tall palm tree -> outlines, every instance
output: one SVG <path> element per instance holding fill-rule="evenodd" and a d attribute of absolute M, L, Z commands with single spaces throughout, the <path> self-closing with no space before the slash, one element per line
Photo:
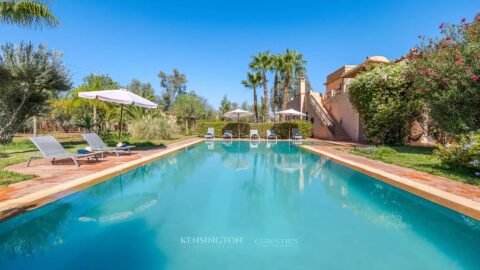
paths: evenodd
<path fill-rule="evenodd" d="M 41 0 L 0 0 L 0 23 L 12 24 L 24 27 L 33 27 L 35 28 L 44 26 L 49 27 L 54 27 L 58 25 L 58 21 L 51 12 L 47 5 Z"/>
<path fill-rule="evenodd" d="M 253 90 L 253 100 L 256 123 L 259 119 L 258 110 L 257 93 L 256 88 L 261 85 L 262 81 L 262 76 L 260 72 L 254 73 L 249 73 L 248 71 L 247 76 L 247 80 L 242 80 L 241 83 L 242 83 L 244 87 L 249 88 Z"/>
<path fill-rule="evenodd" d="M 278 89 L 280 81 L 279 76 L 283 71 L 284 65 L 283 59 L 283 55 L 279 54 L 277 55 L 272 56 L 272 60 L 271 71 L 274 72 L 274 78 L 273 95 L 272 100 L 273 98 L 272 106 L 272 110 L 275 117 L 279 107 L 279 96 Z"/>
<path fill-rule="evenodd" d="M 291 81 L 296 75 L 300 73 L 303 74 L 305 67 L 306 62 L 303 57 L 303 55 L 294 50 L 292 51 L 287 49 L 285 54 L 283 56 L 283 67 L 282 71 L 283 82 L 282 105 L 282 110 L 285 110 L 287 105 L 289 94 L 289 89 Z"/>
<path fill-rule="evenodd" d="M 254 56 L 252 56 L 252 60 L 250 64 L 250 68 L 255 71 L 260 72 L 262 77 L 264 92 L 264 99 L 263 99 L 265 110 L 264 114 L 264 118 L 266 122 L 270 122 L 269 111 L 268 95 L 268 91 L 266 73 L 271 69 L 272 61 L 272 56 L 269 51 L 267 51 Z"/>

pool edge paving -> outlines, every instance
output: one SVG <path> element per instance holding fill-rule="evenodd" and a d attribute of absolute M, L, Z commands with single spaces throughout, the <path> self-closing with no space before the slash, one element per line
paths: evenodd
<path fill-rule="evenodd" d="M 300 148 L 332 160 L 337 163 L 372 177 L 376 179 L 408 192 L 477 220 L 480 220 L 480 201 L 477 200 L 480 198 L 480 188 L 441 177 L 409 169 L 362 157 L 357 156 L 327 147 L 302 145 Z M 436 187 L 429 181 L 437 181 L 446 188 L 449 186 L 454 187 L 450 190 L 446 190 Z M 460 187 L 463 191 L 461 195 L 453 193 Z M 422 181 L 426 174 L 430 178 L 428 181 Z M 380 165 L 382 169 L 373 168 Z M 471 197 L 466 197 L 471 194 Z"/>
<path fill-rule="evenodd" d="M 197 139 L 190 139 L 178 142 L 172 147 L 168 147 L 159 151 L 155 151 L 151 154 L 124 163 L 113 167 L 96 172 L 71 180 L 66 181 L 62 183 L 41 189 L 26 195 L 6 200 L 0 201 L 0 222 L 11 218 L 27 211 L 30 211 L 67 196 L 74 193 L 110 179 L 116 176 L 142 166 L 151 162 L 189 147 L 201 143 L 205 139 L 199 138 Z M 40 179 L 33 179 L 38 181 Z"/>

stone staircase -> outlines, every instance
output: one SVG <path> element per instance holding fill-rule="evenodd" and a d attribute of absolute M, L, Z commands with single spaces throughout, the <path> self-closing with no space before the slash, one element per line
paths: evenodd
<path fill-rule="evenodd" d="M 322 131 L 322 137 L 325 136 L 325 139 L 343 141 L 350 141 L 351 139 L 349 135 L 345 131 L 342 127 L 340 123 L 329 113 L 323 105 L 320 94 L 315 92 L 310 92 L 310 107 L 313 108 L 317 118 L 321 120 L 321 124 L 325 127 Z"/>

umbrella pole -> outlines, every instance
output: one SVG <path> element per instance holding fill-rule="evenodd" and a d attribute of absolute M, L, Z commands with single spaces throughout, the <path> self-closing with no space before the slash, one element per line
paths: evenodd
<path fill-rule="evenodd" d="M 121 142 L 122 132 L 123 116 L 123 104 L 121 104 L 120 118 L 119 133 L 119 142 Z"/>

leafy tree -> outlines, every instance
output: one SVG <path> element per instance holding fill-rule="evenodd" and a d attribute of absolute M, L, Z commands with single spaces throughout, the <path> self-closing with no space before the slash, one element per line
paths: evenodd
<path fill-rule="evenodd" d="M 262 76 L 260 72 L 256 72 L 258 73 L 247 73 L 247 80 L 242 80 L 241 84 L 242 83 L 244 87 L 249 88 L 253 90 L 253 102 L 255 117 L 256 121 L 258 122 L 259 117 L 258 110 L 257 93 L 256 88 L 261 85 L 262 81 Z"/>
<path fill-rule="evenodd" d="M 303 55 L 296 51 L 287 49 L 285 53 L 281 62 L 282 66 L 281 70 L 282 70 L 283 89 L 282 96 L 282 110 L 285 110 L 288 102 L 290 85 L 293 77 L 294 79 L 299 74 L 304 74 L 306 61 L 304 60 Z"/>
<path fill-rule="evenodd" d="M 61 61 L 61 54 L 56 52 L 49 51 L 45 45 L 41 44 L 37 49 L 30 43 L 21 43 L 19 46 L 8 43 L 1 46 L 0 67 L 0 144 L 11 142 L 12 139 L 17 130 L 26 119 L 35 115 L 44 107 L 48 99 L 54 94 L 59 91 L 67 91 L 71 86 L 70 78 L 66 68 Z"/>
<path fill-rule="evenodd" d="M 18 25 L 24 27 L 40 27 L 44 26 L 49 27 L 54 27 L 58 25 L 58 21 L 51 12 L 47 5 L 44 4 L 43 1 L 14 0 L 13 0 L 2 0 L 0 3 L 0 23 L 13 24 Z"/>
<path fill-rule="evenodd" d="M 160 85 L 163 89 L 162 96 L 162 103 L 164 111 L 168 111 L 173 103 L 174 103 L 177 96 L 186 93 L 186 86 L 187 80 L 185 74 L 181 73 L 176 69 L 173 69 L 172 74 L 168 74 L 162 71 L 159 72 L 158 76 L 160 79 Z"/>
<path fill-rule="evenodd" d="M 98 100 L 94 100 L 81 98 L 78 97 L 78 92 L 93 91 L 106 90 L 119 89 L 120 87 L 119 83 L 115 81 L 108 75 L 90 74 L 83 78 L 83 83 L 69 93 L 72 95 L 71 106 L 71 111 L 75 120 L 78 122 L 84 118 L 85 111 L 93 112 L 92 113 L 93 128 L 101 127 L 98 119 L 103 119 L 103 124 L 108 124 L 107 118 L 115 114 L 119 114 L 118 106 L 114 104 Z M 117 122 L 120 119 L 116 119 Z"/>
<path fill-rule="evenodd" d="M 153 88 L 150 83 L 143 83 L 137 79 L 133 79 L 127 87 L 128 90 L 153 102 L 157 103 L 161 103 L 161 97 L 156 96 Z M 148 117 L 152 118 L 159 117 L 160 113 L 159 109 L 148 109 L 135 106 L 128 106 L 124 108 L 127 121 L 136 120 L 144 118 L 148 116 Z"/>
<path fill-rule="evenodd" d="M 441 37 L 436 39 L 424 39 L 418 47 L 411 50 L 407 58 L 412 63 L 411 75 L 414 79 L 416 87 L 424 94 L 429 110 L 429 114 L 439 129 L 453 136 L 480 129 L 480 25 L 480 16 L 478 15 L 471 23 L 462 18 L 461 23 L 456 25 L 440 24 Z"/>
<path fill-rule="evenodd" d="M 266 73 L 271 69 L 272 63 L 272 56 L 269 51 L 265 51 L 267 52 L 260 53 L 257 55 L 252 57 L 252 60 L 250 64 L 250 68 L 253 70 L 261 73 L 263 85 L 264 90 L 263 105 L 265 108 L 264 114 L 264 118 L 266 122 L 270 122 L 269 111 L 269 95 L 268 91 Z"/>
<path fill-rule="evenodd" d="M 275 116 L 278 110 L 280 103 L 279 87 L 280 81 L 280 74 L 282 74 L 284 66 L 283 60 L 283 56 L 281 54 L 277 54 L 277 55 L 272 56 L 272 60 L 271 71 L 274 72 L 274 82 L 272 94 L 272 111 Z"/>
<path fill-rule="evenodd" d="M 407 68 L 404 62 L 391 65 L 380 65 L 359 75 L 353 80 L 349 86 L 349 99 L 360 114 L 364 125 L 365 133 L 367 140 L 374 143 L 391 144 L 400 144 L 406 141 L 410 132 L 410 128 L 415 121 L 421 122 L 422 115 L 424 111 L 424 105 L 420 92 L 413 87 L 413 81 L 407 77 Z"/>
<path fill-rule="evenodd" d="M 151 84 L 149 83 L 142 83 L 140 80 L 136 79 L 132 79 L 131 83 L 127 86 L 127 89 L 132 92 L 149 100 L 154 102 L 158 102 L 160 98 L 156 96 L 153 88 Z"/>
<path fill-rule="evenodd" d="M 194 119 L 200 118 L 204 116 L 206 111 L 204 102 L 193 92 L 192 92 L 188 94 L 179 94 L 173 106 L 173 107 L 178 117 L 182 118 L 185 122 L 185 129 L 187 134 L 189 134 L 189 120 Z"/>
<path fill-rule="evenodd" d="M 58 98 L 56 98 L 49 100 L 50 114 L 50 118 L 53 120 L 55 124 L 60 126 L 64 132 L 69 132 L 70 128 L 75 125 L 71 107 L 71 100 L 65 95 L 63 95 Z"/>
<path fill-rule="evenodd" d="M 245 100 L 241 105 L 241 109 L 246 111 L 250 111 L 251 110 L 251 106 L 247 103 L 249 102 Z"/>
<path fill-rule="evenodd" d="M 231 103 L 228 99 L 227 95 L 224 95 L 224 96 L 221 101 L 220 104 L 219 110 L 221 114 L 222 117 L 226 112 L 231 111 Z"/>

